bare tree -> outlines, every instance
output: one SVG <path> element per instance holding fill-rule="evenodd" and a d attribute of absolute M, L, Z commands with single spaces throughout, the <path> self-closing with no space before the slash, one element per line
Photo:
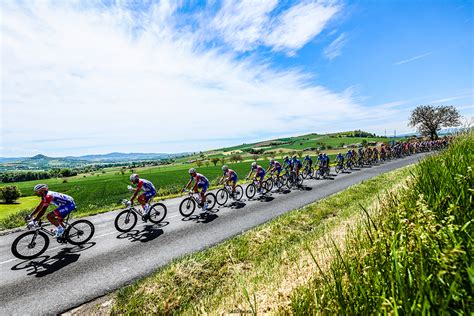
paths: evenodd
<path fill-rule="evenodd" d="M 457 109 L 453 106 L 441 106 L 421 105 L 414 109 L 411 114 L 408 126 L 412 127 L 416 127 L 418 131 L 424 136 L 429 136 L 433 140 L 438 138 L 438 133 L 442 128 L 458 126 L 461 124 L 461 116 Z"/>

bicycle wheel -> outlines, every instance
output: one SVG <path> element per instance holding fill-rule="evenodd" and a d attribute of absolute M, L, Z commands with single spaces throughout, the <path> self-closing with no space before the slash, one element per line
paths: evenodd
<path fill-rule="evenodd" d="M 222 188 L 218 190 L 216 194 L 217 202 L 217 204 L 221 206 L 225 204 L 226 203 L 228 199 L 228 195 L 229 195 L 226 189 Z"/>
<path fill-rule="evenodd" d="M 68 226 L 65 232 L 65 239 L 70 243 L 74 245 L 80 245 L 85 243 L 89 241 L 93 237 L 95 230 L 94 225 L 90 221 L 82 219 L 83 220 L 78 220 L 74 222 Z"/>
<path fill-rule="evenodd" d="M 149 214 L 149 221 L 155 224 L 159 223 L 164 220 L 167 214 L 167 209 L 165 205 L 161 203 L 156 203 L 151 206 L 151 208 Z"/>
<path fill-rule="evenodd" d="M 263 181 L 262 184 L 262 190 L 264 194 L 268 193 L 270 190 L 268 186 L 268 179 L 267 181 Z"/>
<path fill-rule="evenodd" d="M 212 193 L 208 193 L 205 195 L 206 203 L 208 204 L 207 206 L 207 210 L 211 210 L 216 204 L 216 196 Z"/>
<path fill-rule="evenodd" d="M 272 179 L 268 179 L 264 182 L 266 183 L 266 188 L 269 190 L 267 191 L 271 191 L 273 188 L 274 184 Z"/>
<path fill-rule="evenodd" d="M 120 232 L 127 232 L 133 229 L 135 226 L 137 222 L 137 217 L 136 213 L 129 209 L 126 209 L 119 213 L 115 219 L 114 224 L 116 229 Z"/>
<path fill-rule="evenodd" d="M 243 196 L 244 192 L 242 186 L 238 185 L 235 188 L 234 198 L 236 201 L 240 201 Z"/>
<path fill-rule="evenodd" d="M 300 175 L 296 178 L 296 182 L 297 186 L 301 187 L 303 183 L 303 179 L 302 175 Z"/>
<path fill-rule="evenodd" d="M 338 165 L 336 165 L 335 168 L 335 172 L 338 173 L 341 171 L 341 167 Z"/>
<path fill-rule="evenodd" d="M 20 259 L 31 259 L 39 256 L 44 253 L 47 249 L 49 245 L 49 239 L 45 232 L 39 231 L 29 231 L 22 234 L 15 239 L 11 247 L 12 254 L 16 257 Z"/>
<path fill-rule="evenodd" d="M 186 198 L 180 203 L 179 210 L 180 214 L 184 217 L 188 217 L 192 215 L 196 207 L 196 203 L 195 200 L 189 197 L 187 198 Z"/>
<path fill-rule="evenodd" d="M 301 174 L 304 179 L 305 179 L 307 178 L 309 174 L 309 170 L 308 168 L 304 168 Z"/>
<path fill-rule="evenodd" d="M 275 182 L 278 189 L 278 190 L 282 190 L 281 189 L 285 184 L 285 179 L 281 177 L 280 177 L 276 179 Z"/>
<path fill-rule="evenodd" d="M 248 199 L 250 199 L 254 197 L 256 193 L 256 188 L 254 184 L 252 183 L 250 184 L 246 187 L 246 188 L 245 192 Z"/>

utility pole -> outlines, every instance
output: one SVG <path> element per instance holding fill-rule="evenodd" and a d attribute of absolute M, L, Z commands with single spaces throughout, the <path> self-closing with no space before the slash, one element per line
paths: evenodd
<path fill-rule="evenodd" d="M 394 131 L 394 138 L 396 138 L 396 128 Z"/>

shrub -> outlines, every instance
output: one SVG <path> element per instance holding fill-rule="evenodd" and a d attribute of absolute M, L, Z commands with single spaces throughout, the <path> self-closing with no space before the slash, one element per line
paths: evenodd
<path fill-rule="evenodd" d="M 17 186 L 6 186 L 1 188 L 0 189 L 0 194 L 5 203 L 10 204 L 17 200 L 21 195 L 21 193 Z"/>

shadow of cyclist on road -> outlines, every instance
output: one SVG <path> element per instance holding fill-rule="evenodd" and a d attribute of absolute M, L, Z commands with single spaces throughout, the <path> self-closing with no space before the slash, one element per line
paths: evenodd
<path fill-rule="evenodd" d="M 246 206 L 246 203 L 239 201 L 235 201 L 231 203 L 230 203 L 228 207 L 232 209 L 240 209 Z"/>
<path fill-rule="evenodd" d="M 21 270 L 25 269 L 28 271 L 27 275 L 32 275 L 36 277 L 43 277 L 53 273 L 77 261 L 80 256 L 79 252 L 83 251 L 95 246 L 96 242 L 90 242 L 83 245 L 65 248 L 64 248 L 54 256 L 41 256 L 31 260 L 24 261 L 12 267 L 11 270 Z"/>
<path fill-rule="evenodd" d="M 143 229 L 141 230 L 131 230 L 131 231 L 119 234 L 116 238 L 119 239 L 128 239 L 133 242 L 148 242 L 153 240 L 157 238 L 165 232 L 161 229 L 156 227 L 156 225 L 145 225 Z"/>

